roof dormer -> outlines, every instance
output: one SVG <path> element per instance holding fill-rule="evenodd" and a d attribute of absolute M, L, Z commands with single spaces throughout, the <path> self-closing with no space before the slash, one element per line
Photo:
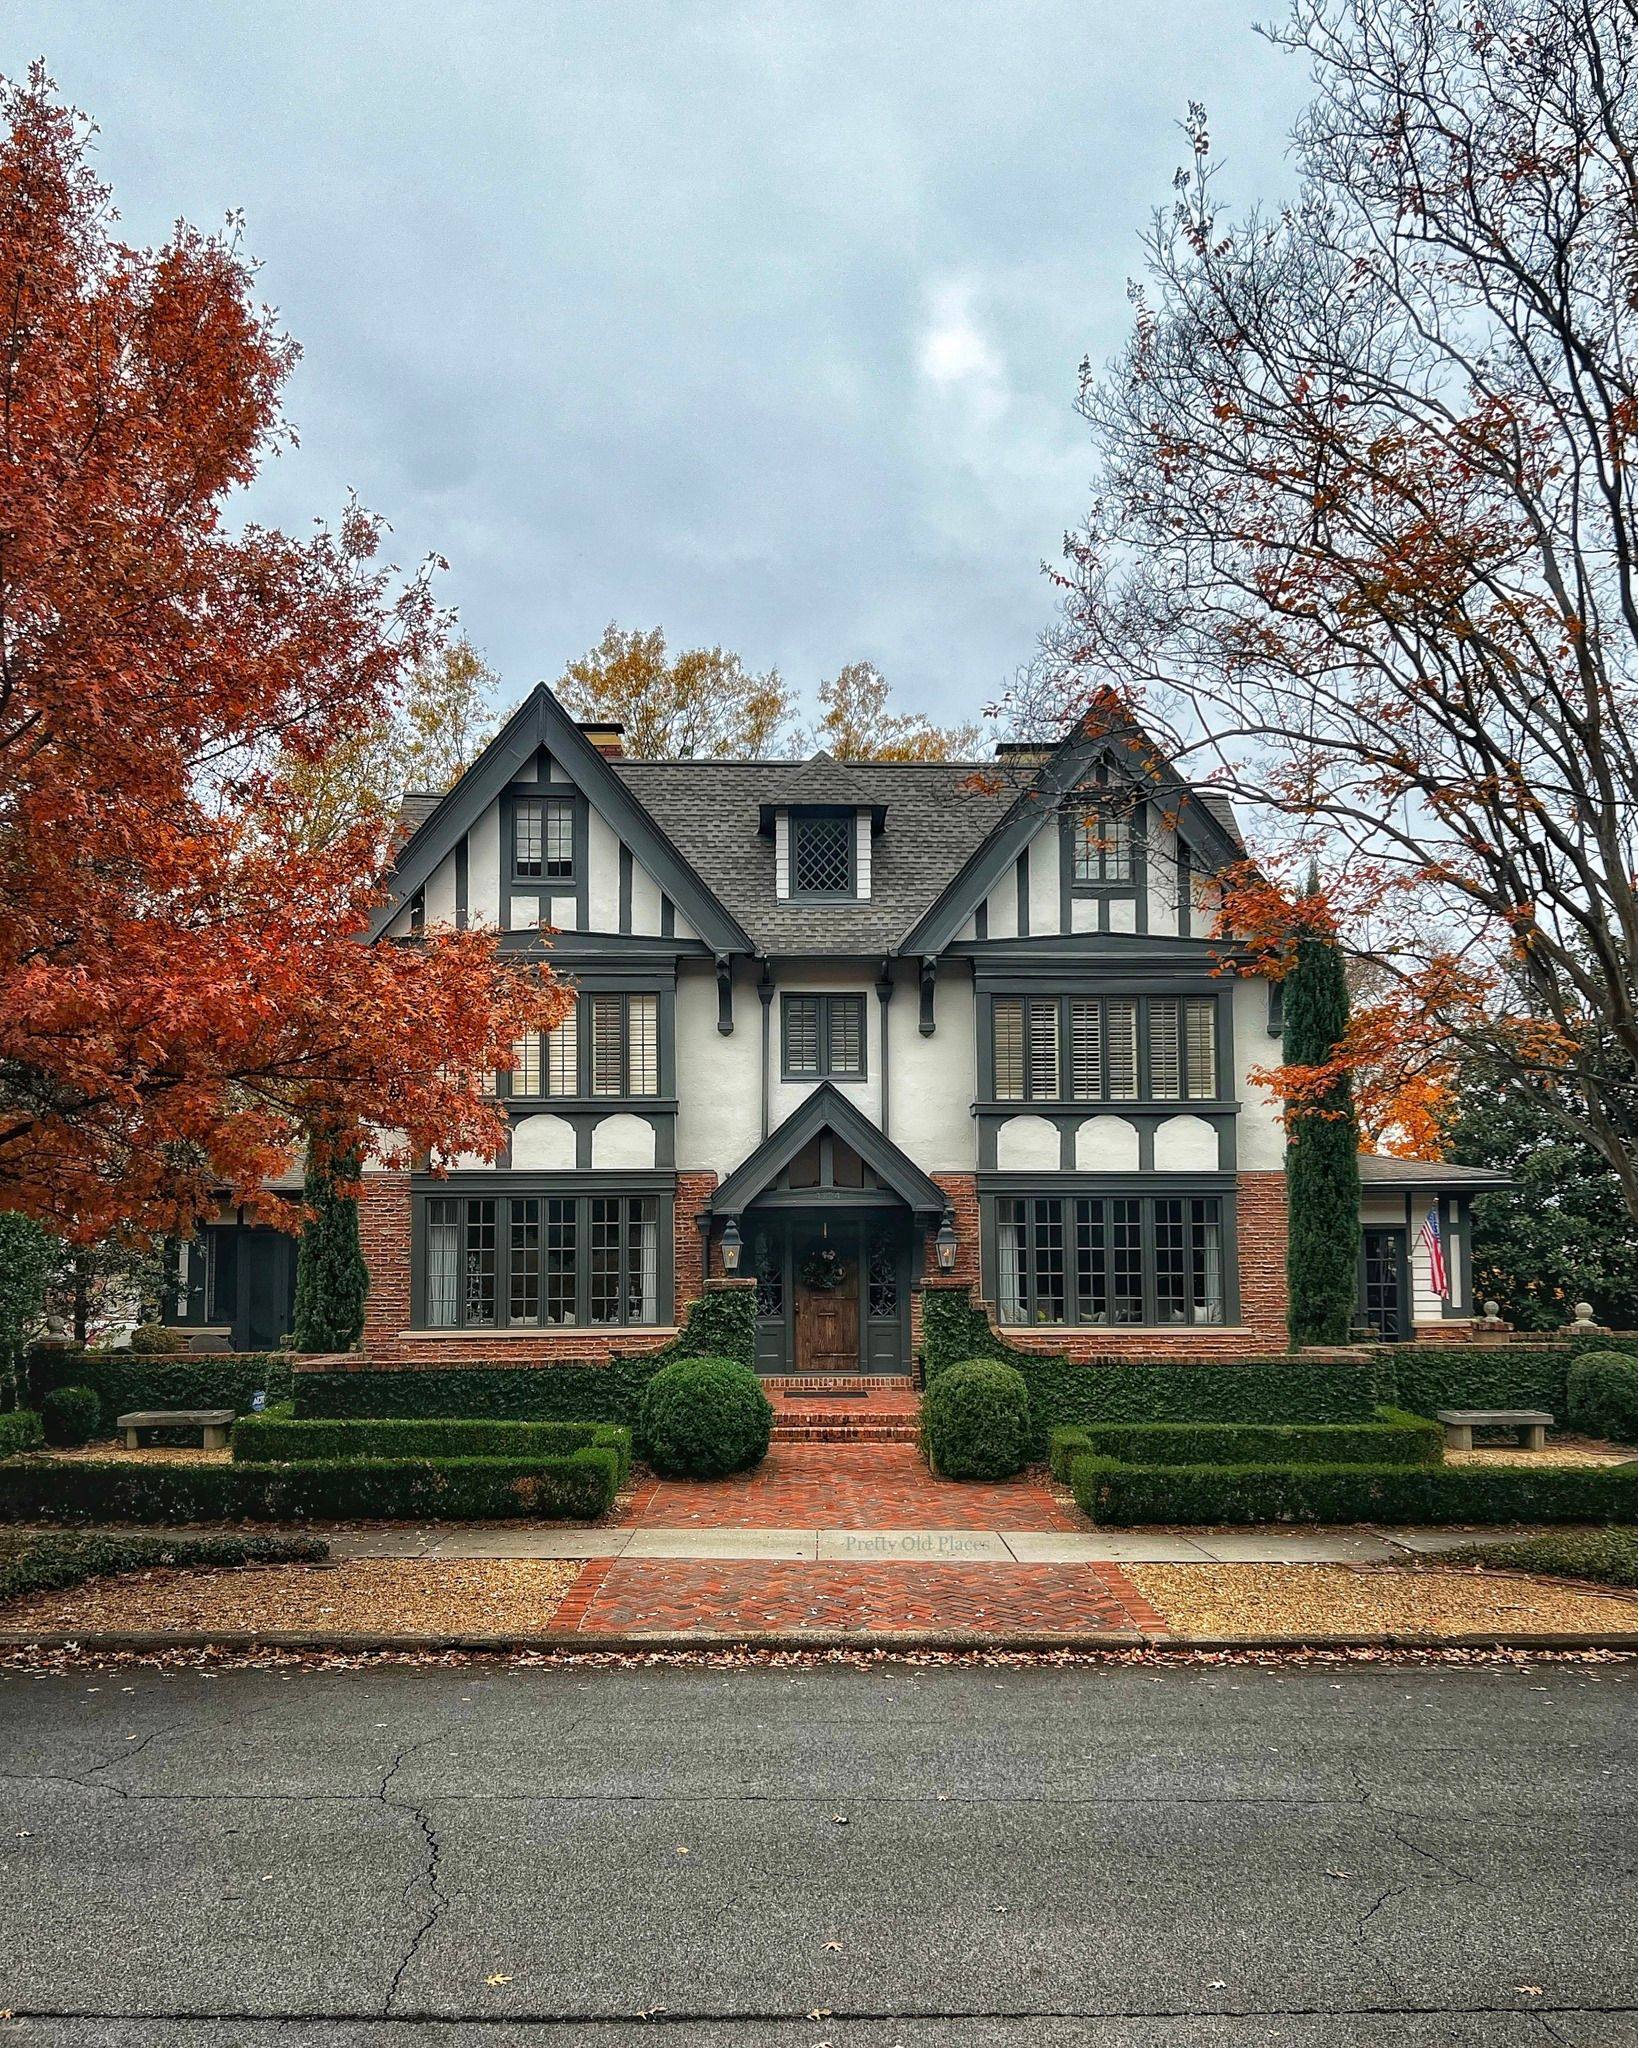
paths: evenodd
<path fill-rule="evenodd" d="M 859 804 L 848 770 L 823 751 L 812 758 L 787 790 L 787 803 L 760 806 L 759 829 L 774 839 L 776 896 L 779 901 L 812 904 L 866 902 L 871 898 L 872 838 L 884 828 L 886 806 Z"/>

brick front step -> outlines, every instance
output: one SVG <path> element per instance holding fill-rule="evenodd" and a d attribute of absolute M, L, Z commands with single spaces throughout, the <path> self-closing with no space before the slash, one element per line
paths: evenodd
<path fill-rule="evenodd" d="M 806 1421 L 791 1421 L 783 1418 L 775 1424 L 771 1437 L 773 1443 L 915 1443 L 918 1439 L 918 1424 L 913 1420 L 895 1420 L 847 1422 L 833 1419 Z"/>

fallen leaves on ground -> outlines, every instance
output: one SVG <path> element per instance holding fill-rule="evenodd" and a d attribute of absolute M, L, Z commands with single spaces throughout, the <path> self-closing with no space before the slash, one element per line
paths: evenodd
<path fill-rule="evenodd" d="M 1179 1636 L 1365 1635 L 1380 1632 L 1421 1635 L 1618 1633 L 1633 1628 L 1635 1609 L 1632 1595 L 1600 1592 L 1524 1576 L 1392 1566 L 1380 1568 L 1330 1564 L 1239 1564 L 1129 1565 L 1128 1575 Z"/>
<path fill-rule="evenodd" d="M 559 1604 L 583 1567 L 576 1561 L 508 1559 L 438 1561 L 359 1558 L 324 1566 L 239 1567 L 212 1571 L 158 1569 L 86 1582 L 78 1587 L 29 1595 L 0 1609 L 0 1626 L 10 1629 L 127 1633 L 292 1631 L 318 1629 L 339 1634 L 525 1635 L 548 1628 Z"/>

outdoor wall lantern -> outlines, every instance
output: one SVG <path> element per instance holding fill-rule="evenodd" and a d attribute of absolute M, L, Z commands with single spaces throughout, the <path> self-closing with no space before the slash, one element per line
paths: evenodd
<path fill-rule="evenodd" d="M 954 1226 L 953 1210 L 946 1208 L 934 1243 L 939 1271 L 947 1274 L 953 1271 L 956 1263 L 958 1244 Z"/>
<path fill-rule="evenodd" d="M 721 1253 L 724 1272 L 729 1275 L 737 1273 L 740 1264 L 742 1241 L 735 1217 L 731 1215 L 726 1219 L 721 1240 Z"/>

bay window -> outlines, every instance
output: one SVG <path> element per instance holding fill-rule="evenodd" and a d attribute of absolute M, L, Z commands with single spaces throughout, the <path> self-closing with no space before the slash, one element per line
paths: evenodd
<path fill-rule="evenodd" d="M 425 1326 L 432 1329 L 485 1330 L 652 1324 L 661 1321 L 662 1293 L 669 1285 L 669 1259 L 662 1259 L 662 1230 L 670 1234 L 671 1196 L 595 1192 L 566 1194 L 432 1195 L 423 1198 L 420 1244 Z"/>
<path fill-rule="evenodd" d="M 1217 1325 L 1226 1320 L 1223 1198 L 1216 1196 L 1093 1195 L 1040 1197 L 999 1196 L 994 1199 L 996 1288 L 1001 1321 L 1013 1324 L 1111 1326 Z"/>

